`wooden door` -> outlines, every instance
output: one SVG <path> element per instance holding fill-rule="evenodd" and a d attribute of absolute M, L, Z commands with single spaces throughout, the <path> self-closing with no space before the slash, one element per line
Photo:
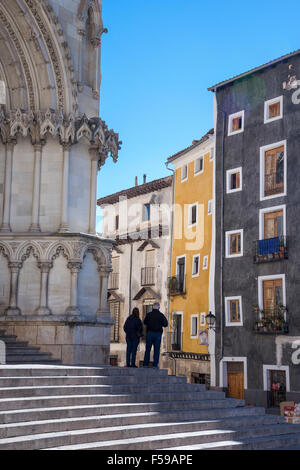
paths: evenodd
<path fill-rule="evenodd" d="M 281 211 L 269 212 L 264 214 L 264 239 L 274 238 L 275 237 L 279 237 L 283 235 L 283 210 L 279 210 Z"/>
<path fill-rule="evenodd" d="M 272 280 L 263 281 L 263 304 L 264 310 L 266 314 L 275 314 L 278 305 L 282 303 L 282 279 L 276 279 Z"/>
<path fill-rule="evenodd" d="M 243 371 L 232 372 L 228 371 L 227 373 L 228 391 L 228 397 L 240 399 L 244 399 L 244 375 Z"/>

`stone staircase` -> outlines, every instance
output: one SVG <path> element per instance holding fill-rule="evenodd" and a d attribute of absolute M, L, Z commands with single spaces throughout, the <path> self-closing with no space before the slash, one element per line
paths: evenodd
<path fill-rule="evenodd" d="M 0 365 L 0 450 L 31 450 L 38 449 L 73 450 L 79 449 L 120 450 L 145 450 L 242 449 L 272 449 L 297 447 L 300 443 L 300 425 L 284 424 L 282 417 L 266 414 L 263 408 L 245 406 L 243 401 L 224 397 L 224 392 L 206 391 L 203 385 L 187 384 L 185 378 L 166 375 L 167 371 L 163 370 L 130 368 L 47 365 L 24 365 Z"/>
<path fill-rule="evenodd" d="M 60 364 L 62 361 L 55 359 L 52 358 L 50 353 L 40 352 L 40 347 L 33 347 L 28 345 L 28 342 L 18 340 L 17 336 L 8 334 L 3 330 L 0 329 L 0 341 L 4 341 L 6 346 L 6 364 L 42 364 L 40 363 L 48 364 Z"/>

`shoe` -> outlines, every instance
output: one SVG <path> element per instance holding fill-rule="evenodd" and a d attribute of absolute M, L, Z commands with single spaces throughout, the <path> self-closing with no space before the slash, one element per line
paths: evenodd
<path fill-rule="evenodd" d="M 137 368 L 137 366 L 135 365 L 130 366 L 133 368 Z"/>

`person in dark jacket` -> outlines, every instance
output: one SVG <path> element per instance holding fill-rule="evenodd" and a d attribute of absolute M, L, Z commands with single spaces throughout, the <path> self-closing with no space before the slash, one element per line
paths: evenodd
<path fill-rule="evenodd" d="M 143 330 L 143 326 L 141 321 L 139 317 L 139 312 L 138 308 L 134 308 L 131 315 L 126 319 L 125 323 L 123 328 L 126 334 L 127 350 L 126 355 L 126 359 L 127 367 L 136 367 L 135 363 L 136 359 L 136 355 L 139 342 L 142 335 Z"/>
<path fill-rule="evenodd" d="M 146 343 L 145 355 L 143 364 L 146 368 L 149 364 L 151 348 L 154 346 L 153 365 L 154 368 L 158 368 L 159 358 L 160 354 L 161 336 L 162 338 L 163 327 L 168 327 L 168 322 L 165 316 L 159 311 L 160 307 L 160 303 L 154 303 L 152 311 L 147 314 L 144 323 L 147 328 Z"/>

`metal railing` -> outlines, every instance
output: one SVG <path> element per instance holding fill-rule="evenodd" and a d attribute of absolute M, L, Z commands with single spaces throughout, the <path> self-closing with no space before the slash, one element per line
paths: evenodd
<path fill-rule="evenodd" d="M 255 317 L 254 324 L 254 330 L 256 333 L 269 334 L 288 334 L 289 330 L 288 323 L 286 319 L 287 312 L 287 308 L 283 306 L 279 306 L 273 310 L 260 310 L 256 305 L 254 308 Z"/>
<path fill-rule="evenodd" d="M 265 174 L 264 183 L 264 196 L 270 196 L 276 194 L 282 193 L 284 189 L 284 184 L 283 171 L 279 171 L 275 173 Z"/>
<path fill-rule="evenodd" d="M 168 278 L 168 294 L 169 296 L 176 295 L 180 295 L 185 294 L 186 290 L 186 287 L 185 276 L 181 277 L 182 276 L 173 276 Z"/>
<path fill-rule="evenodd" d="M 278 236 L 280 237 L 275 237 L 267 239 L 260 240 L 254 241 L 254 263 L 261 263 L 277 261 L 281 260 L 288 259 L 288 238 L 285 236 Z"/>
<path fill-rule="evenodd" d="M 111 290 L 115 290 L 119 288 L 119 273 L 110 273 L 108 285 L 108 289 Z"/>
<path fill-rule="evenodd" d="M 155 285 L 155 278 L 156 268 L 154 267 L 144 267 L 142 268 L 141 269 L 141 285 L 144 286 L 148 286 Z"/>

